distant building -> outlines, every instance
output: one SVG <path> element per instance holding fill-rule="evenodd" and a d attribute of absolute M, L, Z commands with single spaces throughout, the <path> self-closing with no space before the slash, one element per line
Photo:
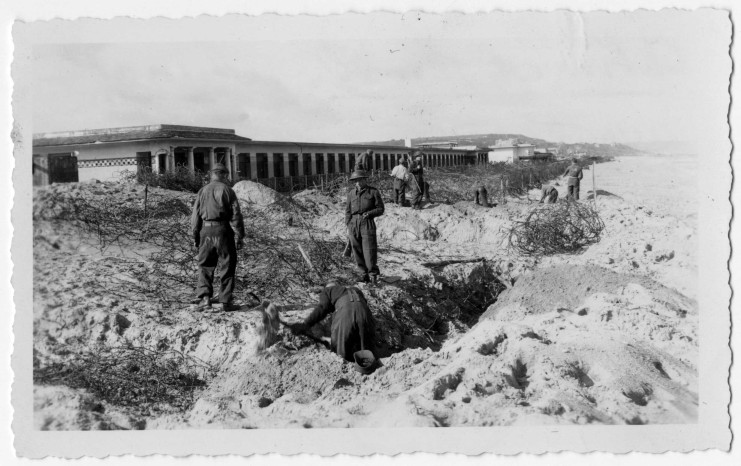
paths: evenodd
<path fill-rule="evenodd" d="M 439 142 L 420 143 L 415 146 L 421 149 L 442 148 L 452 149 L 458 145 L 458 143 L 454 141 L 441 141 Z"/>
<path fill-rule="evenodd" d="M 515 145 L 508 145 L 496 146 L 489 148 L 488 155 L 488 159 L 489 163 L 499 163 L 497 162 L 514 163 L 518 162 L 522 159 L 532 158 L 535 150 L 535 146 L 531 144 L 519 144 Z"/>

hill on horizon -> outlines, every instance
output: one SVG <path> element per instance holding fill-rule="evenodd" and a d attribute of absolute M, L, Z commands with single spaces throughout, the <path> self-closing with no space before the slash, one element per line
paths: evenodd
<path fill-rule="evenodd" d="M 532 144 L 539 148 L 557 148 L 559 153 L 563 155 L 574 153 L 587 153 L 588 155 L 603 156 L 638 155 L 647 152 L 627 145 L 618 143 L 612 144 L 588 143 L 589 142 L 572 143 L 553 142 L 538 138 L 529 137 L 521 134 L 501 133 L 491 133 L 487 134 L 481 134 L 450 136 L 440 136 L 412 138 L 412 147 L 424 143 L 455 141 L 460 145 L 474 145 L 480 147 L 491 147 L 495 145 L 497 140 L 508 139 L 517 139 L 526 144 Z M 380 145 L 398 147 L 404 147 L 404 139 L 393 139 L 385 141 L 362 142 L 362 144 Z"/>

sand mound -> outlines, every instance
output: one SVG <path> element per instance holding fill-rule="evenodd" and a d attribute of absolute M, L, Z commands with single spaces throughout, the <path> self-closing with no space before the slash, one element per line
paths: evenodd
<path fill-rule="evenodd" d="M 502 319 L 501 310 L 516 304 L 525 314 L 539 314 L 562 308 L 573 309 L 588 296 L 597 293 L 606 293 L 622 295 L 630 294 L 630 290 L 641 288 L 651 295 L 650 298 L 658 302 L 665 303 L 676 315 L 697 314 L 697 303 L 690 299 L 646 277 L 620 274 L 595 265 L 561 265 L 537 270 L 520 277 L 512 288 L 501 295 L 497 303 L 493 305 L 482 315 L 481 319 Z M 516 315 L 510 315 L 507 319 L 516 319 Z"/>
<path fill-rule="evenodd" d="M 233 186 L 235 192 L 240 201 L 264 207 L 275 203 L 282 204 L 287 201 L 285 197 L 276 191 L 259 183 L 244 180 L 246 181 L 240 181 Z"/>
<path fill-rule="evenodd" d="M 426 206 L 423 210 L 419 211 L 386 203 L 384 215 L 375 219 L 379 241 L 390 241 L 398 244 L 413 241 L 431 241 L 461 244 L 475 243 L 488 244 L 500 244 L 506 237 L 506 227 L 509 223 L 510 212 L 506 209 L 488 208 L 461 203 L 465 205 L 455 205 L 435 204 Z M 318 212 L 319 216 L 315 223 L 339 235 L 345 236 L 344 210 L 345 206 L 344 201 L 340 201 Z"/>

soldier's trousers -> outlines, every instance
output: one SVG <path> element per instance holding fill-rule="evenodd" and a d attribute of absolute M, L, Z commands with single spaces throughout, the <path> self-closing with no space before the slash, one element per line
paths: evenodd
<path fill-rule="evenodd" d="M 331 347 L 332 351 L 349 361 L 354 361 L 353 354 L 358 351 L 363 350 L 369 350 L 375 353 L 375 323 L 372 315 L 366 304 L 359 302 L 350 306 L 337 309 L 333 317 L 331 329 Z"/>
<path fill-rule="evenodd" d="M 394 179 L 394 183 L 393 188 L 394 186 L 395 203 L 403 205 L 406 203 L 406 193 L 405 195 L 406 188 L 406 183 L 398 178 Z"/>
<path fill-rule="evenodd" d="M 414 190 L 413 206 L 420 207 L 423 199 L 425 182 L 424 182 L 423 178 L 417 178 L 416 176 L 414 181 L 412 181 L 412 186 Z M 427 195 L 427 200 L 429 200 L 429 192 Z"/>
<path fill-rule="evenodd" d="M 579 200 L 580 185 L 581 184 L 577 182 L 576 184 L 569 184 L 568 186 L 568 190 L 567 197 L 577 200 Z"/>
<path fill-rule="evenodd" d="M 380 273 L 377 263 L 377 249 L 376 226 L 373 219 L 363 219 L 361 215 L 355 214 L 351 219 L 348 225 L 348 234 L 356 263 L 361 272 L 366 275 L 379 275 Z"/>
<path fill-rule="evenodd" d="M 231 299 L 235 284 L 235 274 L 237 262 L 237 254 L 233 230 L 227 222 L 217 226 L 203 227 L 200 233 L 200 243 L 197 260 L 200 269 L 196 293 L 199 298 L 206 296 L 212 297 L 213 291 L 214 272 L 216 271 L 220 277 L 220 286 L 219 302 L 228 303 Z"/>

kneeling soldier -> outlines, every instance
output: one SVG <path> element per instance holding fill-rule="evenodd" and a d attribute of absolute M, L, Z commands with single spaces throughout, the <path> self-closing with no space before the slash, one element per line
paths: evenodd
<path fill-rule="evenodd" d="M 303 333 L 309 328 L 322 320 L 329 314 L 334 312 L 331 327 L 331 350 L 348 361 L 354 361 L 353 354 L 361 350 L 368 350 L 375 353 L 375 322 L 365 297 L 361 291 L 355 287 L 346 287 L 329 281 L 319 294 L 319 303 L 302 323 L 287 325 L 293 333 Z"/>

